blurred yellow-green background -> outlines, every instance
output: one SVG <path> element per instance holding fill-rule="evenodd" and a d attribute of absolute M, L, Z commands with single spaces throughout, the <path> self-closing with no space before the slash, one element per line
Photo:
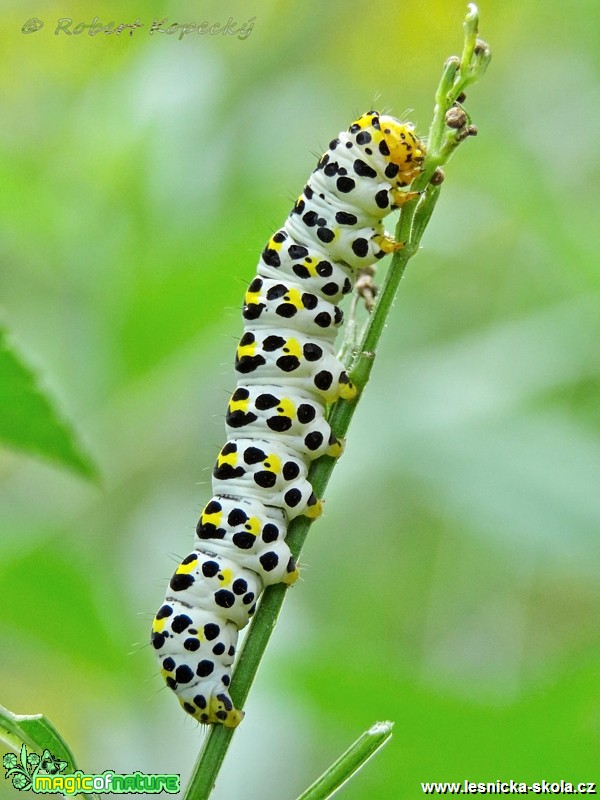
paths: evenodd
<path fill-rule="evenodd" d="M 210 495 L 210 468 L 223 438 L 223 408 L 234 381 L 231 354 L 240 329 L 241 294 L 267 237 L 281 223 L 325 144 L 357 114 L 376 104 L 411 119 L 426 134 L 441 66 L 461 45 L 465 4 L 459 0 L 307 2 L 43 2 L 0 5 L 2 125 L 0 129 L 0 298 L 2 319 L 100 467 L 100 488 L 43 461 L 4 450 L 0 457 L 2 645 L 0 703 L 19 713 L 45 713 L 63 733 L 86 771 L 180 772 L 185 783 L 204 735 L 163 687 L 147 642 L 149 623 L 177 559 L 190 551 L 197 514 Z M 352 425 L 347 450 L 328 489 L 326 515 L 312 530 L 303 558 L 303 581 L 291 591 L 215 793 L 215 799 L 284 800 L 297 796 L 359 733 L 379 718 L 395 720 L 395 738 L 342 793 L 346 799 L 420 797 L 422 781 L 600 780 L 600 283 L 598 210 L 600 93 L 600 4 L 580 0 L 556 7 L 538 0 L 480 0 L 481 32 L 493 49 L 492 65 L 466 101 L 480 135 L 464 144 L 446 170 L 447 181 L 418 258 L 411 263 L 389 322 L 371 383 Z M 255 25 L 248 37 L 148 35 L 152 20 L 225 22 L 230 18 Z M 54 35 L 57 19 L 90 22 L 96 16 L 105 23 L 142 21 L 134 35 Z M 44 28 L 26 36 L 20 28 L 32 16 L 44 20 Z M 19 796 L 2 779 L 0 797 Z"/>

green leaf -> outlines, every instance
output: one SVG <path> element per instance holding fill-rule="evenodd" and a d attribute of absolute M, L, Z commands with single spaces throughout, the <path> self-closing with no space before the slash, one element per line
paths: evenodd
<path fill-rule="evenodd" d="M 0 705 L 0 743 L 18 753 L 24 743 L 31 750 L 42 752 L 47 749 L 57 758 L 67 762 L 69 773 L 74 772 L 77 768 L 73 754 L 64 740 L 49 720 L 42 715 L 17 715 Z"/>
<path fill-rule="evenodd" d="M 53 403 L 39 386 L 37 376 L 22 360 L 11 345 L 6 331 L 0 327 L 0 441 L 15 449 L 55 461 L 88 478 L 97 479 L 98 471 L 88 455 L 83 452 L 70 426 L 64 421 Z"/>
<path fill-rule="evenodd" d="M 20 753 L 20 759 L 27 773 L 26 749 L 37 754 L 49 754 L 57 764 L 64 763 L 63 767 L 58 771 L 68 774 L 72 774 L 78 769 L 73 755 L 69 747 L 57 730 L 47 718 L 42 715 L 17 715 L 0 705 L 0 747 L 3 745 L 16 753 Z M 76 797 L 84 797 L 88 800 L 99 800 L 97 795 L 83 794 Z"/>

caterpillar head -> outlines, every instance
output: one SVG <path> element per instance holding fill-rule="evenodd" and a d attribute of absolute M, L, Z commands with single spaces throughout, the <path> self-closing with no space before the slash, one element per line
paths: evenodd
<path fill-rule="evenodd" d="M 397 178 L 401 178 L 406 185 L 411 183 L 421 172 L 426 150 L 424 145 L 414 133 L 414 127 L 410 124 L 403 124 L 393 117 L 387 116 L 379 116 L 379 123 L 381 132 L 390 152 L 389 160 L 401 169 Z"/>
<path fill-rule="evenodd" d="M 420 174 L 426 152 L 425 144 L 415 134 L 413 125 L 409 123 L 402 123 L 395 118 L 387 115 L 381 115 L 376 111 L 369 111 L 353 123 L 349 129 L 351 133 L 364 132 L 368 134 L 368 138 L 358 133 L 356 140 L 360 144 L 364 141 L 372 141 L 378 145 L 379 151 L 386 159 L 390 163 L 399 168 L 394 180 L 397 186 L 407 186 Z"/>

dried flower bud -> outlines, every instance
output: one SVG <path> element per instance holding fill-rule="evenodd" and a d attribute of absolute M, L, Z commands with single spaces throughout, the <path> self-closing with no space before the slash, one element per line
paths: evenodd
<path fill-rule="evenodd" d="M 446 112 L 445 121 L 447 126 L 454 129 L 460 129 L 464 127 L 468 120 L 467 115 L 463 109 L 456 106 L 454 106 Z"/>
<path fill-rule="evenodd" d="M 445 175 L 442 169 L 438 167 L 434 172 L 430 180 L 430 183 L 435 186 L 440 185 L 445 179 Z"/>

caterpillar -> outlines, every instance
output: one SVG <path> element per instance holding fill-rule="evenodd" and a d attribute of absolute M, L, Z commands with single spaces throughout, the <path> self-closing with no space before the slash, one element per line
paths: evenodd
<path fill-rule="evenodd" d="M 294 584 L 299 570 L 285 541 L 288 522 L 299 515 L 317 518 L 323 508 L 306 477 L 311 461 L 325 454 L 338 458 L 344 448 L 325 419 L 325 407 L 341 397 L 351 401 L 358 393 L 334 352 L 334 341 L 344 318 L 338 303 L 352 290 L 356 272 L 402 246 L 384 231 L 382 218 L 416 195 L 408 187 L 422 170 L 425 148 L 410 125 L 369 110 L 330 142 L 282 227 L 270 238 L 260 257 L 256 275 L 246 290 L 243 308 L 244 332 L 235 353 L 236 387 L 226 411 L 227 442 L 220 451 L 213 472 L 213 496 L 203 510 L 197 525 L 194 549 L 177 567 L 152 625 L 151 642 L 160 663 L 160 672 L 185 711 L 201 723 L 237 727 L 244 713 L 235 708 L 228 691 L 239 631 L 251 619 L 264 586 L 276 583 Z"/>

